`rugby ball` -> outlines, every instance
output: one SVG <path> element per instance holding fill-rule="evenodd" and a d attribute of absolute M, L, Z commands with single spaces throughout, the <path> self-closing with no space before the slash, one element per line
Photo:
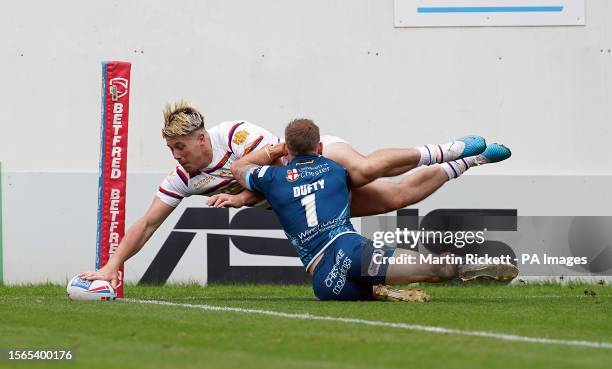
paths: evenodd
<path fill-rule="evenodd" d="M 109 282 L 102 280 L 95 280 L 91 281 L 82 279 L 78 276 L 74 276 L 67 285 L 67 295 L 70 300 L 114 300 L 117 298 L 116 291 L 114 290 Z"/>

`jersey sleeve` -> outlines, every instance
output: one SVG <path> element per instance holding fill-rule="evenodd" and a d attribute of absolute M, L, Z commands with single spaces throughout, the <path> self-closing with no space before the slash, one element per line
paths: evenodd
<path fill-rule="evenodd" d="M 275 144 L 280 142 L 279 138 L 268 131 L 252 123 L 242 121 L 232 125 L 228 133 L 228 144 L 229 150 L 237 159 L 251 152 L 271 144 Z"/>
<path fill-rule="evenodd" d="M 269 186 L 272 181 L 274 168 L 268 165 L 260 167 L 256 167 L 248 171 L 245 178 L 245 183 L 248 190 L 255 191 L 265 194 L 267 194 Z"/>
<path fill-rule="evenodd" d="M 188 187 L 188 175 L 181 168 L 177 167 L 174 171 L 169 174 L 163 181 L 159 187 L 156 196 L 162 201 L 168 205 L 174 207 L 178 206 L 182 199 L 189 196 Z"/>

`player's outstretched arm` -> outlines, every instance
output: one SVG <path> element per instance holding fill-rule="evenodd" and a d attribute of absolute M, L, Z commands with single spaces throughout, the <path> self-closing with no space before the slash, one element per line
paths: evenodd
<path fill-rule="evenodd" d="M 146 213 L 129 228 L 119 245 L 115 253 L 109 260 L 107 264 L 98 271 L 89 271 L 81 273 L 79 277 L 90 280 L 103 280 L 110 281 L 114 289 L 119 283 L 119 270 L 121 265 L 140 250 L 146 242 L 174 209 L 174 208 L 166 204 L 156 197 L 149 208 Z"/>
<path fill-rule="evenodd" d="M 230 207 L 239 208 L 245 206 L 252 206 L 258 203 L 264 199 L 264 198 L 261 194 L 244 189 L 243 191 L 239 193 L 234 195 L 223 193 L 214 195 L 209 198 L 207 205 L 213 207 L 217 208 Z"/>

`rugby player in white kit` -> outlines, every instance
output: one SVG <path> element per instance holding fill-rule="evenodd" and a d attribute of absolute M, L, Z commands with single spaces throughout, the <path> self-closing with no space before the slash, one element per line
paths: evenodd
<path fill-rule="evenodd" d="M 167 105 L 164 111 L 164 126 L 162 134 L 173 156 L 179 164 L 162 182 L 147 212 L 130 227 L 106 265 L 99 270 L 83 272 L 79 277 L 90 280 L 99 279 L 110 281 L 114 288 L 118 283 L 120 266 L 138 252 L 184 197 L 195 195 L 209 196 L 208 205 L 219 207 L 236 207 L 257 205 L 264 202 L 262 196 L 244 189 L 233 177 L 230 169 L 232 163 L 253 150 L 264 148 L 274 157 L 279 157 L 275 151 L 283 148 L 278 137 L 258 126 L 245 121 L 232 121 L 224 122 L 207 130 L 204 126 L 204 118 L 200 112 L 184 101 L 180 101 L 173 106 Z M 471 166 L 503 160 L 510 156 L 510 151 L 498 145 L 494 149 L 508 152 L 497 153 L 493 159 L 479 154 L 486 150 L 485 140 L 479 136 L 469 136 L 444 144 L 402 149 L 381 149 L 364 157 L 341 139 L 331 136 L 322 136 L 323 155 L 344 166 L 348 171 L 352 187 L 351 200 L 351 216 L 362 216 L 386 213 L 419 202 L 434 192 L 450 179 L 458 177 Z M 397 176 L 419 166 L 423 168 L 405 177 L 398 183 L 375 180 L 380 177 Z M 466 156 L 476 158 L 474 163 L 465 161 Z"/>

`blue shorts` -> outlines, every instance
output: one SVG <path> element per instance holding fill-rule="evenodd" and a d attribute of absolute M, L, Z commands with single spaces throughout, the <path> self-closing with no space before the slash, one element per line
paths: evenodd
<path fill-rule="evenodd" d="M 384 284 L 388 264 L 376 264 L 372 262 L 372 254 L 378 253 L 384 256 L 392 256 L 395 248 L 386 245 L 381 248 L 375 248 L 370 240 L 355 233 L 350 233 L 339 236 L 327 249 L 313 272 L 313 289 L 316 297 L 322 300 L 373 300 L 372 286 L 379 284 Z"/>

